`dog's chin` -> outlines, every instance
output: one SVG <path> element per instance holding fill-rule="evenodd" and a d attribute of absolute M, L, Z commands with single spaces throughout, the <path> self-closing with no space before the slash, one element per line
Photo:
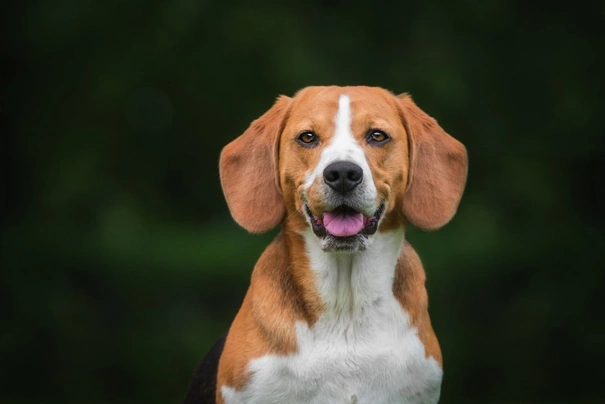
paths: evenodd
<path fill-rule="evenodd" d="M 331 234 L 324 224 L 324 215 L 317 215 L 313 214 L 309 206 L 305 204 L 305 212 L 313 232 L 318 240 L 323 251 L 328 252 L 339 252 L 352 253 L 365 250 L 371 243 L 372 237 L 376 232 L 385 208 L 384 203 L 381 203 L 376 211 L 369 216 L 363 216 L 363 225 L 359 231 L 354 234 L 340 235 Z M 340 205 L 332 211 L 345 216 L 349 213 L 353 215 L 358 213 L 352 208 L 345 205 Z"/>
<path fill-rule="evenodd" d="M 357 234 L 353 236 L 339 237 L 333 236 L 329 234 L 323 237 L 318 237 L 320 245 L 323 251 L 328 252 L 338 252 L 351 253 L 363 251 L 370 245 L 371 240 L 371 236 L 361 234 Z"/>

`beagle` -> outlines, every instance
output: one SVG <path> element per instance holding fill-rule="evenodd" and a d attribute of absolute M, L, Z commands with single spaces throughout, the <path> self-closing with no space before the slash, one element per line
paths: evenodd
<path fill-rule="evenodd" d="M 252 233 L 262 233 L 280 225 L 282 230 L 257 261 L 246 296 L 227 334 L 211 349 L 195 372 L 185 403 L 251 404 L 312 403 L 323 404 L 438 403 L 442 376 L 442 355 L 429 318 L 424 269 L 417 254 L 404 237 L 408 224 L 427 230 L 440 228 L 454 216 L 465 186 L 468 162 L 465 147 L 445 132 L 436 122 L 418 107 L 407 94 L 396 96 L 380 87 L 307 87 L 292 97 L 280 96 L 272 107 L 220 153 L 220 179 L 233 220 Z"/>

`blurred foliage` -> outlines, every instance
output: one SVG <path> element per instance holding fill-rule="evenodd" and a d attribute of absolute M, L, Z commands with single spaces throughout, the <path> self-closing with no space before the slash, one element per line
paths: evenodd
<path fill-rule="evenodd" d="M 602 114 L 605 30 L 605 3 L 580 0 L 568 5 L 515 1 L 402 2 L 310 1 L 299 4 L 271 0 L 222 2 L 203 0 L 146 1 L 36 0 L 3 5 L 3 120 L 1 224 L 0 339 L 0 401 L 5 402 L 178 402 L 185 392 L 191 371 L 214 339 L 228 327 L 243 297 L 253 263 L 273 235 L 250 236 L 231 221 L 219 187 L 217 164 L 220 149 L 270 106 L 278 94 L 290 94 L 310 84 L 368 84 L 412 93 L 417 103 L 469 148 L 471 175 L 457 218 L 443 229 L 429 234 L 411 230 L 408 235 L 425 262 L 433 323 L 444 351 L 445 369 L 442 402 L 599 402 L 603 395 L 605 349 L 603 196 L 605 137 L 596 117 Z"/>

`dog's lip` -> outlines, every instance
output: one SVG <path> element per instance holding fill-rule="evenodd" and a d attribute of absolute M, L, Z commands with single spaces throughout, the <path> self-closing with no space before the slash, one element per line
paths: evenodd
<path fill-rule="evenodd" d="M 363 215 L 364 224 L 363 227 L 356 235 L 373 235 L 377 230 L 378 224 L 384 212 L 385 206 L 384 202 L 381 202 L 376 210 L 370 216 Z M 318 216 L 314 214 L 306 202 L 304 205 L 305 212 L 309 218 L 312 226 L 312 229 L 316 236 L 323 238 L 324 237 L 329 236 L 337 238 L 346 238 L 351 236 L 340 237 L 330 234 L 326 229 L 323 222 L 324 212 Z M 339 206 L 328 212 L 333 212 L 337 210 L 349 210 L 355 213 L 362 213 L 345 204 Z"/>

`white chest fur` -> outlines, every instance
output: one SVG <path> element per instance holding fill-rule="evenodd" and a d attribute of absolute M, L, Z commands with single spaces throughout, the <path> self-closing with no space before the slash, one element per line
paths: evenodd
<path fill-rule="evenodd" d="M 289 403 L 342 404 L 346 403 L 367 404 L 407 403 L 411 404 L 438 403 L 442 371 L 435 359 L 425 357 L 425 349 L 417 335 L 417 330 L 411 326 L 408 316 L 393 295 L 392 286 L 395 265 L 403 242 L 403 231 L 376 235 L 368 250 L 354 254 L 326 254 L 318 247 L 311 234 L 307 235 L 307 248 L 315 274 L 319 291 L 325 303 L 326 310 L 312 328 L 301 322 L 296 327 L 298 349 L 295 354 L 284 356 L 269 355 L 255 359 L 249 365 L 251 376 L 244 389 L 238 391 L 224 385 L 221 390 L 225 404 L 276 404 Z"/>

